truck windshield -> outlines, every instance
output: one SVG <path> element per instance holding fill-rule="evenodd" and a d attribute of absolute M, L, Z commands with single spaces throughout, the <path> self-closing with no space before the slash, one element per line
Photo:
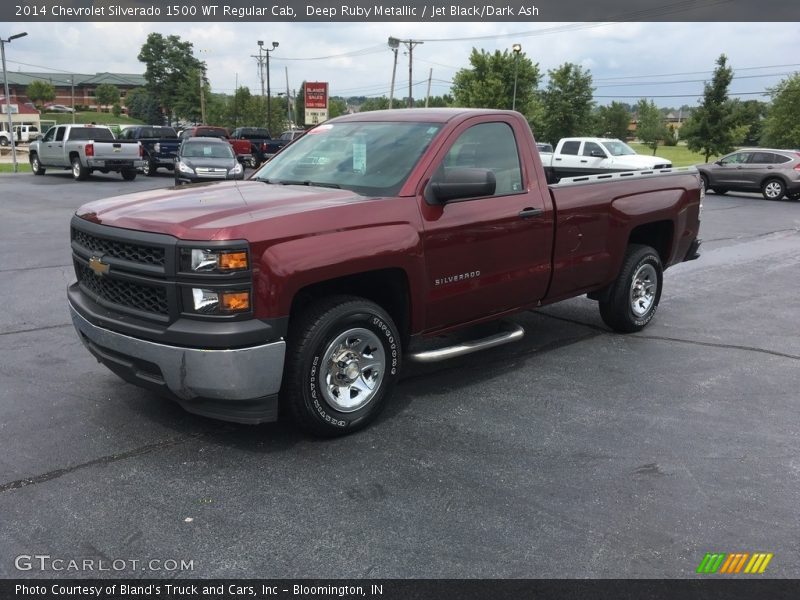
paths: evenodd
<path fill-rule="evenodd" d="M 632 148 L 623 142 L 619 140 L 614 140 L 610 141 L 603 141 L 602 144 L 612 156 L 636 155 L 636 152 Z"/>
<path fill-rule="evenodd" d="M 114 141 L 114 137 L 111 131 L 105 128 L 83 127 L 71 127 L 69 135 L 69 140 L 99 141 Z"/>
<path fill-rule="evenodd" d="M 258 171 L 254 178 L 268 183 L 316 185 L 348 189 L 365 196 L 391 196 L 397 194 L 415 165 L 441 128 L 441 124 L 402 122 L 346 122 L 324 124 L 312 130 L 277 155 Z"/>

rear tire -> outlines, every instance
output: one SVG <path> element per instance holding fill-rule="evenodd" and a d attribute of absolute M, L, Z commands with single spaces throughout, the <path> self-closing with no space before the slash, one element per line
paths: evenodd
<path fill-rule="evenodd" d="M 33 174 L 39 176 L 45 174 L 45 168 L 42 167 L 38 156 L 35 152 L 30 157 L 30 163 Z"/>
<path fill-rule="evenodd" d="M 86 180 L 89 176 L 89 169 L 81 164 L 80 158 L 76 154 L 71 160 L 72 171 L 73 177 L 76 181 L 82 181 Z"/>
<path fill-rule="evenodd" d="M 383 408 L 399 376 L 401 361 L 400 333 L 387 312 L 371 301 L 352 296 L 333 296 L 313 303 L 291 320 L 281 400 L 297 425 L 312 434 L 328 437 L 341 436 L 362 428 L 375 419 Z"/>
<path fill-rule="evenodd" d="M 651 247 L 632 243 L 628 248 L 619 274 L 599 304 L 601 316 L 606 325 L 617 332 L 626 333 L 640 331 L 651 321 L 657 310 L 663 284 L 663 270 L 659 254 Z"/>
<path fill-rule="evenodd" d="M 763 197 L 767 200 L 780 200 L 785 194 L 786 189 L 784 183 L 779 179 L 772 178 L 764 182 L 761 189 Z"/>
<path fill-rule="evenodd" d="M 151 177 L 156 175 L 158 166 L 152 161 L 146 160 L 142 167 L 142 171 L 145 176 L 149 176 Z"/>
<path fill-rule="evenodd" d="M 137 175 L 136 169 L 125 169 L 121 171 L 121 175 L 123 179 L 127 181 L 131 181 L 135 179 Z"/>
<path fill-rule="evenodd" d="M 719 195 L 723 195 L 727 194 L 729 190 L 725 188 L 713 188 L 712 190 L 715 194 Z"/>

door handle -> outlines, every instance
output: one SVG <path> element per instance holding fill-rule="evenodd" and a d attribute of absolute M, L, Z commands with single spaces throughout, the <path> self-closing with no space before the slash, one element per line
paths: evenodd
<path fill-rule="evenodd" d="M 544 209 L 530 207 L 526 207 L 518 213 L 518 216 L 524 219 L 530 218 L 534 217 L 539 216 L 544 213 Z"/>
<path fill-rule="evenodd" d="M 580 160 L 581 163 L 587 163 L 588 161 L 584 159 Z"/>
<path fill-rule="evenodd" d="M 562 160 L 562 158 L 558 158 L 558 157 L 553 160 L 560 161 Z"/>

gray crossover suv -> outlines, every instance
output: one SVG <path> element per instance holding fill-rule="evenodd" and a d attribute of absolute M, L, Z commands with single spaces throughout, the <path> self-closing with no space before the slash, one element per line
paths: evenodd
<path fill-rule="evenodd" d="M 766 200 L 780 200 L 784 195 L 794 200 L 800 199 L 800 151 L 756 148 L 738 150 L 712 163 L 696 165 L 706 189 L 722 195 L 728 191 L 761 192 Z"/>

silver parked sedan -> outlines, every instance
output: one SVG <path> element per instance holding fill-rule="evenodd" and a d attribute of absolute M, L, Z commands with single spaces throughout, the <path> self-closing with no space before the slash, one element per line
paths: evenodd
<path fill-rule="evenodd" d="M 785 196 L 795 200 L 800 199 L 800 151 L 775 149 L 754 148 L 738 150 L 721 158 L 713 163 L 695 165 L 701 175 L 705 188 L 722 195 L 728 191 L 761 192 L 766 200 L 779 200 Z"/>

